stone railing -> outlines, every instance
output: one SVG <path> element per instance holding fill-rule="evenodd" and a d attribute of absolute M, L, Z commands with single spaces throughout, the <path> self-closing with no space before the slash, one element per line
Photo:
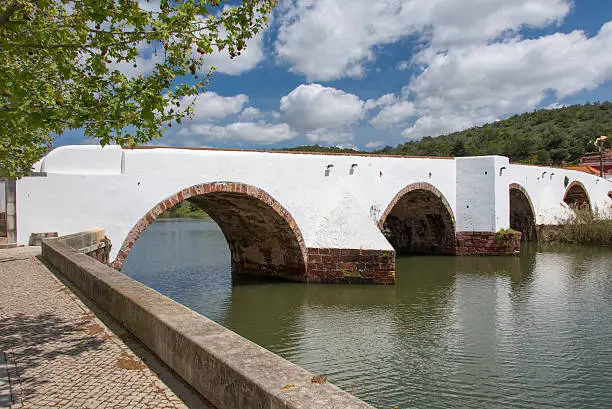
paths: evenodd
<path fill-rule="evenodd" d="M 96 230 L 63 237 L 43 239 L 42 256 L 66 277 L 89 298 L 127 329 L 188 383 L 219 409 L 228 408 L 264 408 L 287 409 L 292 408 L 363 409 L 372 407 L 331 384 L 240 336 L 150 288 L 84 254 L 82 250 L 93 248 L 104 239 L 104 230 Z"/>

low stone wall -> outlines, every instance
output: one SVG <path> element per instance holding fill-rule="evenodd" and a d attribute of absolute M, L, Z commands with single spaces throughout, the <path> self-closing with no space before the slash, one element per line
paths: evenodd
<path fill-rule="evenodd" d="M 328 383 L 317 383 L 313 374 L 291 363 L 161 294 L 76 250 L 94 245 L 93 240 L 102 241 L 104 235 L 95 231 L 64 237 L 44 240 L 42 246 L 42 256 L 64 275 L 89 298 L 118 321 L 187 382 L 218 408 L 263 408 L 286 409 L 292 408 L 363 409 L 373 407 Z"/>
<path fill-rule="evenodd" d="M 496 232 L 458 232 L 456 235 L 456 255 L 506 255 L 519 254 L 520 250 L 521 232 L 516 232 L 515 238 L 509 241 L 501 240 L 496 240 Z"/>
<path fill-rule="evenodd" d="M 319 282 L 365 283 L 387 284 L 395 284 L 395 251 L 324 248 L 308 248 L 307 267 L 308 281 Z"/>

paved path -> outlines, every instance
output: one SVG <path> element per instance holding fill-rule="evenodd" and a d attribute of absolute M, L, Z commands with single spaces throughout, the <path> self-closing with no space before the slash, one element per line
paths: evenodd
<path fill-rule="evenodd" d="M 36 257 L 40 252 L 40 248 L 27 247 L 0 251 L 0 407 L 26 408 L 188 408 L 183 402 L 133 351 L 138 352 L 153 368 L 157 359 L 142 354 L 145 349 L 127 335 L 103 314 L 98 313 L 115 332 L 111 331 L 93 312 Z M 191 407 L 205 407 L 202 401 L 188 393 Z M 178 382 L 180 391 L 187 388 Z"/>

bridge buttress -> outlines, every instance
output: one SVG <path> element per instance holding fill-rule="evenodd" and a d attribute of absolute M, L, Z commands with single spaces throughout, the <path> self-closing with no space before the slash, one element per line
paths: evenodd
<path fill-rule="evenodd" d="M 395 251 L 386 250 L 345 249 L 332 248 L 308 248 L 307 263 L 307 276 L 309 282 L 333 282 L 356 283 L 395 284 Z"/>
<path fill-rule="evenodd" d="M 507 236 L 502 239 L 496 237 L 499 229 L 509 229 L 510 199 L 508 185 L 507 170 L 509 163 L 508 158 L 499 156 L 485 156 L 481 157 L 468 157 L 456 158 L 456 255 L 468 255 L 475 254 L 482 255 L 513 254 L 518 253 L 520 244 L 520 233 L 512 237 Z"/>

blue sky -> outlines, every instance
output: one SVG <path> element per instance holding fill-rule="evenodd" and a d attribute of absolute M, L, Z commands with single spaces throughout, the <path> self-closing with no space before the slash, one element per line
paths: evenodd
<path fill-rule="evenodd" d="M 209 56 L 207 63 L 218 67 L 208 91 L 195 101 L 196 114 L 193 119 L 169 130 L 166 137 L 154 143 L 164 145 L 257 148 L 273 148 L 312 144 L 348 147 L 368 150 L 459 130 L 535 109 L 595 101 L 612 100 L 612 0 L 604 0 L 280 0 L 267 31 L 249 41 L 246 53 L 231 61 L 226 55 Z M 60 144 L 86 142 L 78 132 L 70 132 L 59 139 Z M 141 71 L 154 62 L 144 55 L 138 65 Z"/>

